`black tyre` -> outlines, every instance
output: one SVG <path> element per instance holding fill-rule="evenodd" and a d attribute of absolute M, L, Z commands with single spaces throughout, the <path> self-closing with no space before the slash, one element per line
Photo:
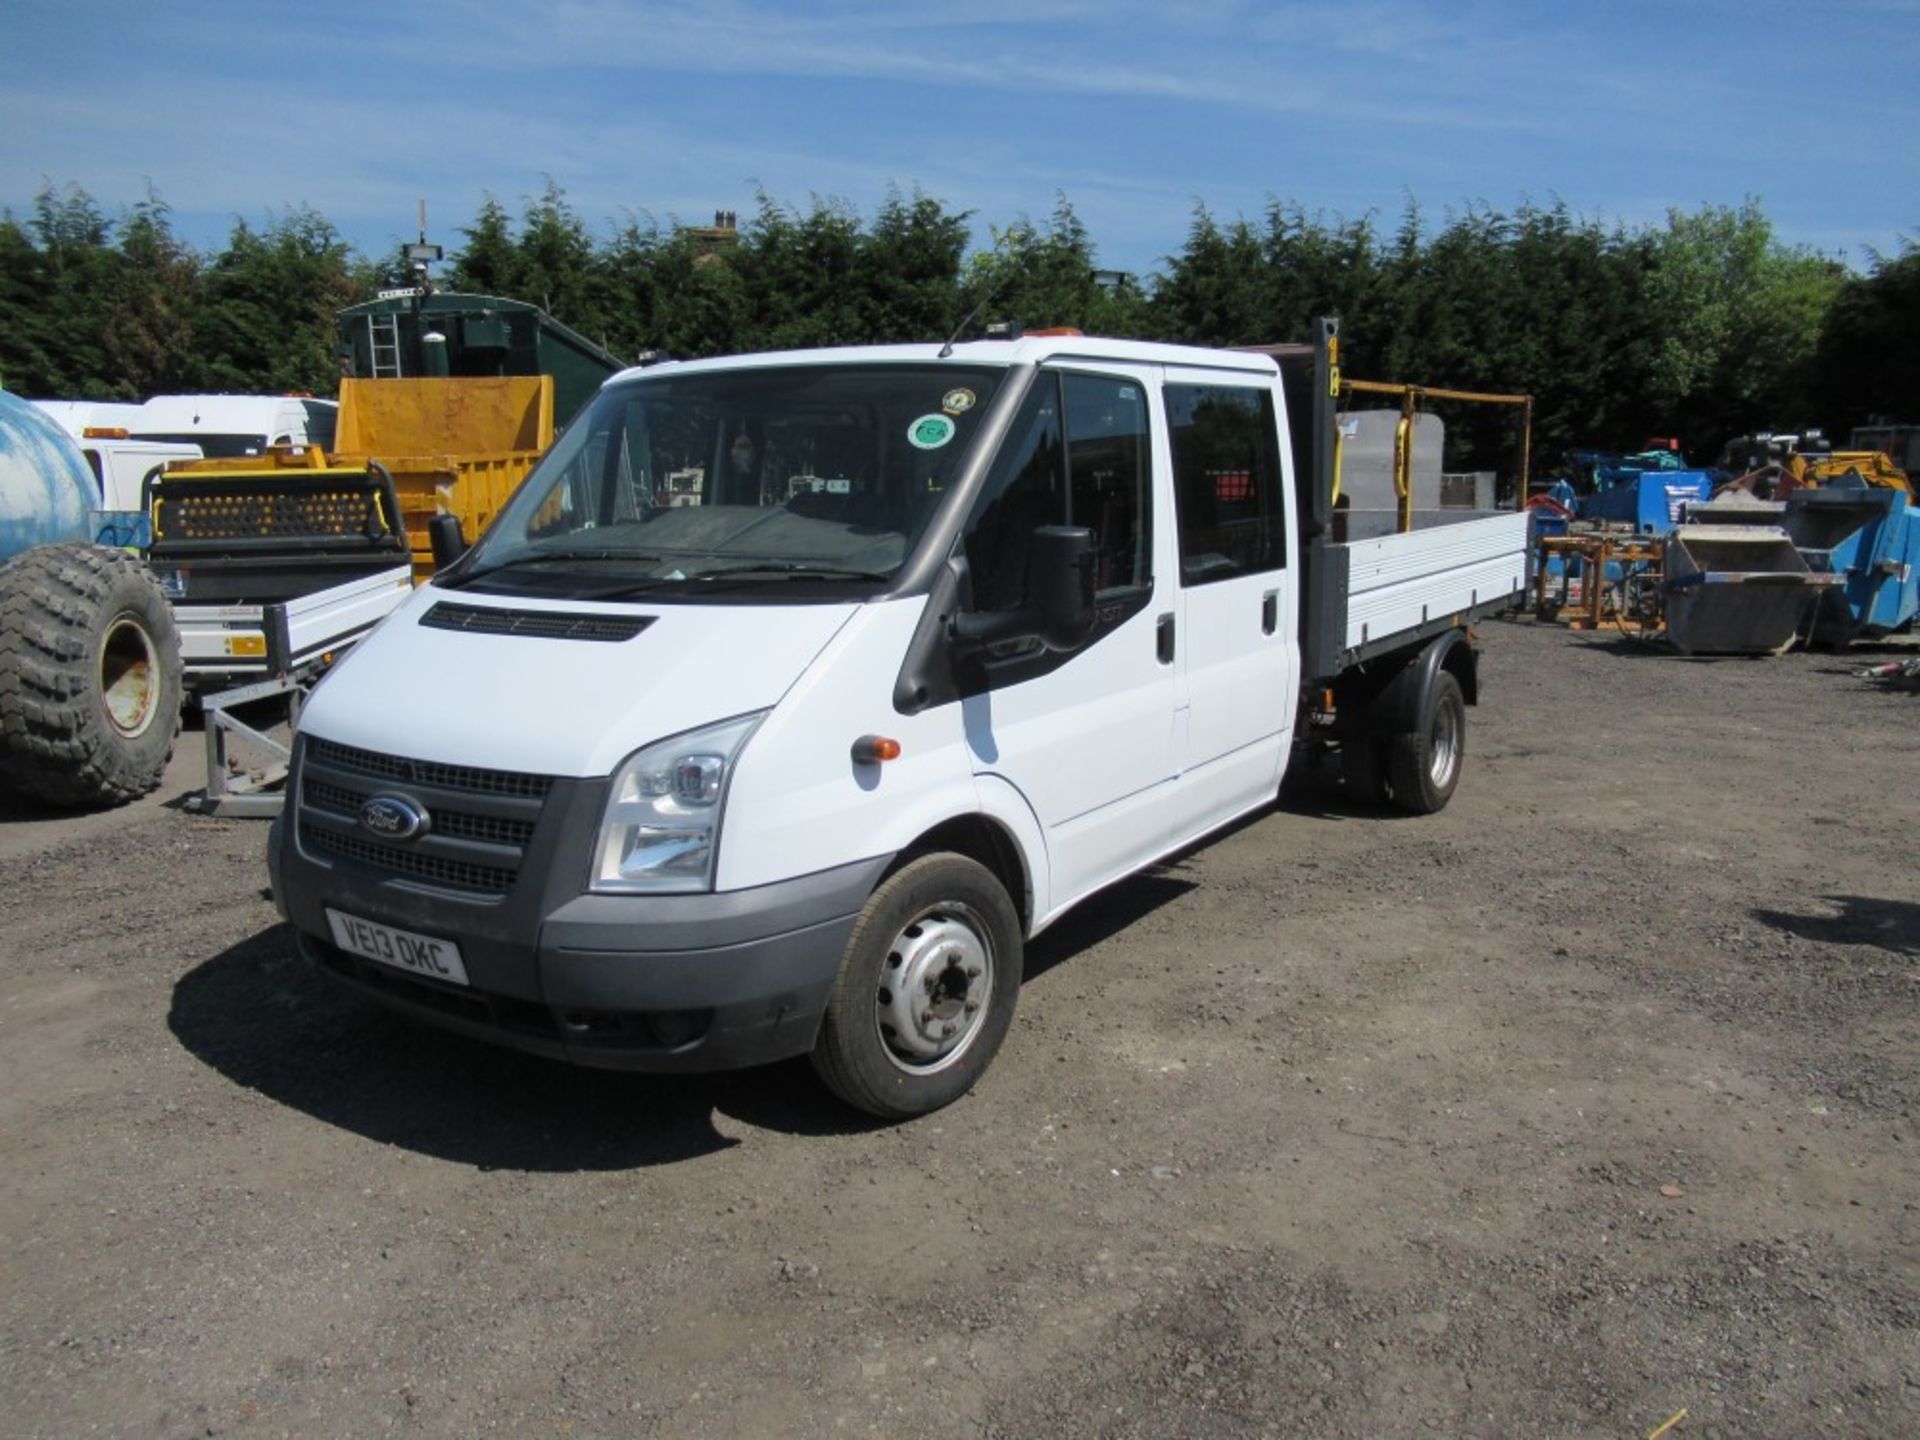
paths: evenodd
<path fill-rule="evenodd" d="M 178 634 L 166 596 L 145 566 L 127 552 L 76 543 L 37 547 L 0 567 L 0 788 L 57 806 L 119 805 L 146 794 L 159 784 L 180 726 L 182 671 Z"/>
<path fill-rule="evenodd" d="M 1453 674 L 1442 671 L 1435 679 L 1425 717 L 1417 729 L 1395 736 L 1389 745 L 1389 777 L 1393 803 L 1412 814 L 1432 814 L 1444 808 L 1457 785 L 1465 755 L 1466 711 L 1462 689 Z"/>
<path fill-rule="evenodd" d="M 1384 803 L 1388 798 L 1387 783 L 1388 756 L 1386 743 L 1372 736 L 1356 735 L 1342 742 L 1340 753 L 1343 780 L 1349 799 L 1357 804 L 1376 805 Z"/>
<path fill-rule="evenodd" d="M 986 867 L 959 855 L 936 854 L 913 860 L 878 885 L 857 918 L 812 1057 L 815 1070 L 830 1089 L 850 1105 L 884 1119 L 906 1118 L 933 1111 L 966 1094 L 989 1065 L 1011 1024 L 1022 976 L 1023 950 L 1019 917 L 1004 887 Z"/>

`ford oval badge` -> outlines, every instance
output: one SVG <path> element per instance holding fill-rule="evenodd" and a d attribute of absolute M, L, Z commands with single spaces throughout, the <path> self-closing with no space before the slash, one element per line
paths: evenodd
<path fill-rule="evenodd" d="M 369 797 L 362 805 L 358 814 L 358 821 L 363 830 L 380 839 L 392 842 L 409 842 L 427 833 L 430 827 L 430 817 L 427 811 L 409 796 L 396 794 L 380 794 Z"/>

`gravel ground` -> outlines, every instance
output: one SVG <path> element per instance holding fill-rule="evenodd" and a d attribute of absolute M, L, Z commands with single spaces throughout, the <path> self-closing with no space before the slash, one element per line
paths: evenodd
<path fill-rule="evenodd" d="M 265 825 L 184 814 L 198 754 L 183 751 L 161 795 L 110 815 L 0 814 L 0 1431 L 8 1435 L 1025 1436 L 1644 1436 L 1685 1407 L 1678 1437 L 1920 1434 L 1920 1168 L 1915 1159 L 1920 699 L 1853 676 L 1868 655 L 1698 662 L 1520 621 L 1489 626 L 1467 776 L 1448 811 L 1422 820 L 1355 811 L 1318 779 L 1208 846 L 1103 895 L 1037 942 L 1013 1035 L 976 1094 L 923 1122 L 877 1127 L 835 1108 L 802 1065 L 676 1082 L 573 1071 L 426 1031 L 353 1004 L 301 969 L 263 891 Z"/>

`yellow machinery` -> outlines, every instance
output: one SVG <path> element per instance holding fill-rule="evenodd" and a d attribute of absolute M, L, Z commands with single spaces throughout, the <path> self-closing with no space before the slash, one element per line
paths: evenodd
<path fill-rule="evenodd" d="M 1837 451 L 1829 449 L 1819 431 L 1802 434 L 1762 432 L 1729 440 L 1720 458 L 1719 467 L 1737 476 L 1721 488 L 1742 491 L 1773 500 L 1784 500 L 1796 490 L 1822 488 L 1853 474 L 1869 489 L 1892 489 L 1915 499 L 1916 492 L 1908 474 L 1884 451 L 1864 449 Z"/>
<path fill-rule="evenodd" d="M 1820 486 L 1851 473 L 1857 473 L 1868 486 L 1902 490 L 1911 497 L 1914 493 L 1910 479 L 1885 453 L 1878 451 L 1846 451 L 1821 454 L 1791 454 L 1783 464 L 1783 470 L 1793 483 L 1787 489 Z"/>
<path fill-rule="evenodd" d="M 436 514 L 454 514 L 467 538 L 477 537 L 522 481 L 554 437 L 554 378 L 548 375 L 490 377 L 342 379 L 334 448 L 277 449 L 259 457 L 199 461 L 171 468 L 169 478 L 233 481 L 299 478 L 362 485 L 373 479 L 390 479 L 399 514 L 384 516 L 387 528 L 407 536 L 416 583 L 433 573 L 428 524 Z M 165 533 L 165 522 L 155 514 L 155 535 Z"/>
<path fill-rule="evenodd" d="M 436 514 L 454 514 L 467 538 L 477 537 L 522 481 L 554 437 L 554 379 L 549 375 L 436 379 L 342 380 L 333 465 L 380 463 L 392 476 L 399 499 L 401 526 L 409 538 L 417 581 L 428 577 L 433 569 L 427 526 Z"/>

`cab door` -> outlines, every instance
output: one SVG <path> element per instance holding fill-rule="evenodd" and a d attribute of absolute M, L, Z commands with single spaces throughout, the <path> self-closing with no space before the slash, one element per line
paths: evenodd
<path fill-rule="evenodd" d="M 1180 737 L 1180 809 L 1203 830 L 1273 795 L 1291 739 L 1299 680 L 1297 590 L 1290 564 L 1294 538 L 1288 533 L 1277 378 L 1235 371 L 1168 367 L 1161 391 L 1172 480 L 1178 601 L 1186 711 Z"/>
<path fill-rule="evenodd" d="M 1154 373 L 1150 366 L 1079 365 L 1041 367 L 972 511 L 962 540 L 975 610 L 1013 609 L 1023 604 L 1030 537 L 1039 525 L 1082 525 L 1093 531 L 1097 622 L 1089 641 L 1067 655 L 1047 651 L 1034 640 L 996 647 L 982 657 L 963 693 L 963 712 L 976 775 L 997 775 L 1022 792 L 1044 831 L 1048 849 L 1051 909 L 1057 909 L 1165 849 L 1179 826 L 1170 801 L 1176 770 L 1174 734 L 1177 680 L 1170 545 L 1153 415 Z"/>

